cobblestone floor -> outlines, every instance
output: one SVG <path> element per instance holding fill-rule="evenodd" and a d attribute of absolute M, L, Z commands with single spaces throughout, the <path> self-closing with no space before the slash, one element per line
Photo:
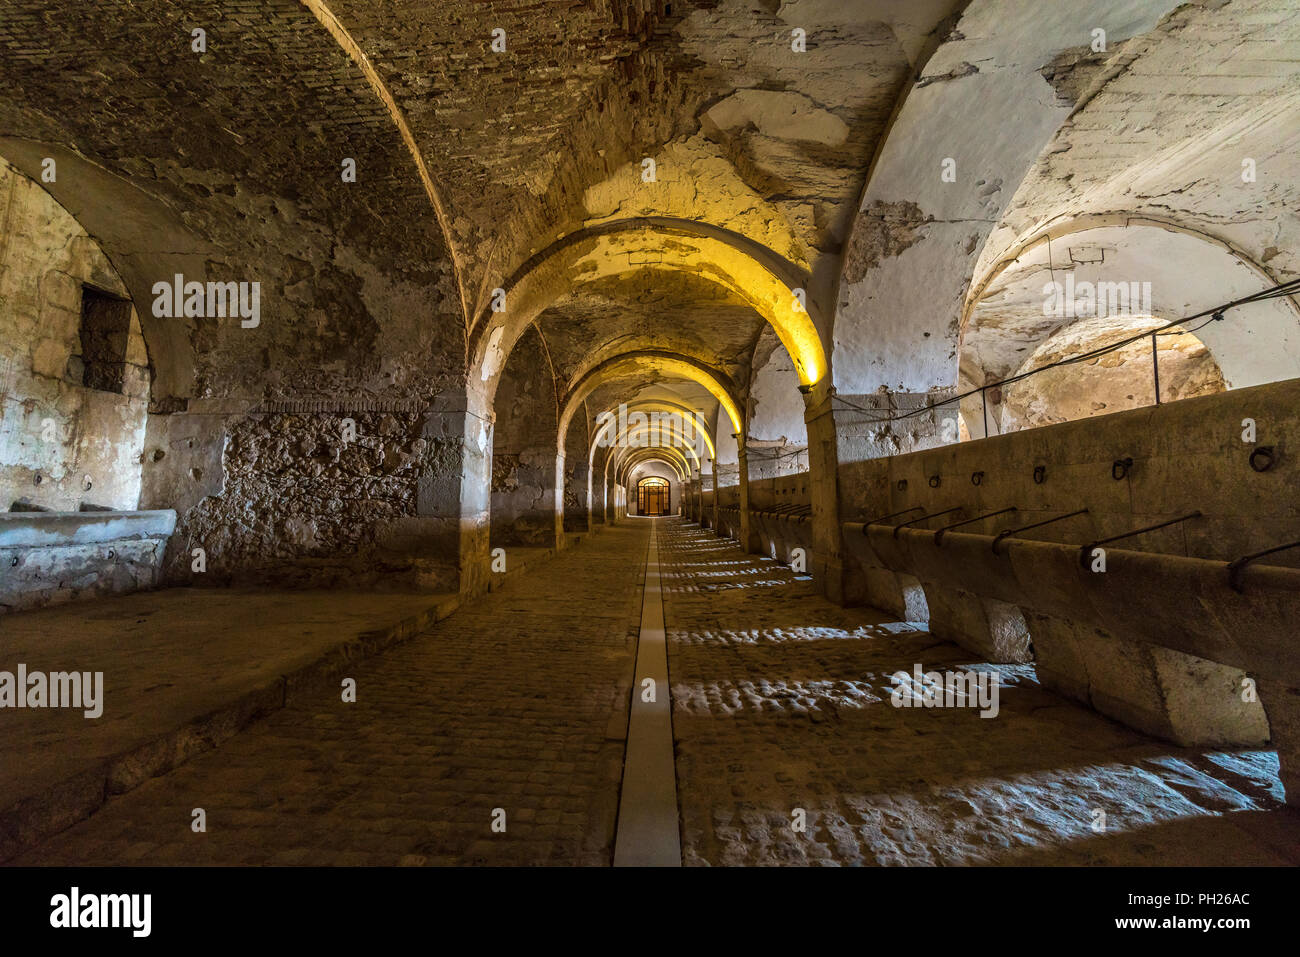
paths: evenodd
<path fill-rule="evenodd" d="M 356 665 L 356 704 L 347 704 L 333 687 L 276 713 L 172 772 L 109 801 L 98 813 L 11 862 L 15 864 L 608 864 L 612 847 L 649 525 L 625 525 L 609 529 L 525 572 L 410 642 Z M 193 833 L 191 823 L 194 808 L 205 810 L 207 833 Z M 504 808 L 506 833 L 492 832 L 493 809 Z"/>
<path fill-rule="evenodd" d="M 1282 806 L 1275 752 L 1185 750 L 1147 738 L 1040 688 L 1031 666 L 994 666 L 974 661 L 961 648 L 867 610 L 842 610 L 813 593 L 811 582 L 693 526 L 664 521 L 659 531 L 685 864 L 794 864 L 1300 864 L 1300 813 Z M 940 671 L 972 667 L 1000 671 L 1000 712 L 982 720 L 974 710 L 894 708 L 889 675 L 917 664 Z M 796 808 L 806 813 L 806 832 L 794 830 Z"/>
<path fill-rule="evenodd" d="M 839 609 L 815 594 L 809 581 L 676 519 L 659 523 L 684 859 L 685 864 L 1130 864 L 1300 864 L 1300 816 L 1283 806 L 1272 752 L 1180 749 L 1152 740 L 1040 689 L 1031 668 L 974 663 L 962 649 L 868 610 Z M 97 814 L 11 862 L 17 864 L 609 864 L 612 850 L 649 525 L 635 523 L 608 529 L 475 601 L 419 638 L 356 665 L 357 703 L 346 705 L 333 687 L 290 706 L 177 769 L 107 803 Z M 972 666 L 1000 672 L 1000 713 L 989 721 L 968 710 L 891 708 L 888 675 L 918 664 L 938 670 Z M 192 809 L 206 811 L 207 833 L 191 831 Z M 494 808 L 505 809 L 506 833 L 491 831 Z M 792 828 L 796 808 L 806 812 L 806 831 Z"/>

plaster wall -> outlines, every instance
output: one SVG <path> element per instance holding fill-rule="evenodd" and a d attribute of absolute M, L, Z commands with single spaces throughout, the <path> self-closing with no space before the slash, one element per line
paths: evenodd
<path fill-rule="evenodd" d="M 75 511 L 83 504 L 119 509 L 136 509 L 140 497 L 141 467 L 150 382 L 147 356 L 138 318 L 131 309 L 121 392 L 111 392 L 84 385 L 81 333 L 83 285 L 126 299 L 127 290 L 95 240 L 37 184 L 0 161 L 0 509 L 18 500 L 56 511 Z"/>

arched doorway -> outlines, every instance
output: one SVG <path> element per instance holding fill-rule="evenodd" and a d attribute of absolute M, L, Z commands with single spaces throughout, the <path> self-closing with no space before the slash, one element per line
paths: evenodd
<path fill-rule="evenodd" d="M 662 477 L 652 476 L 642 479 L 637 485 L 637 514 L 648 516 L 659 516 L 669 514 L 669 482 Z"/>

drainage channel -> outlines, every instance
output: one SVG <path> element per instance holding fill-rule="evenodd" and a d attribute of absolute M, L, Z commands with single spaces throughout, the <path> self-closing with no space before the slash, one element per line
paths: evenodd
<path fill-rule="evenodd" d="M 657 544 L 658 519 L 652 519 L 645 583 L 614 852 L 614 866 L 681 867 L 681 852 L 664 619 Z"/>

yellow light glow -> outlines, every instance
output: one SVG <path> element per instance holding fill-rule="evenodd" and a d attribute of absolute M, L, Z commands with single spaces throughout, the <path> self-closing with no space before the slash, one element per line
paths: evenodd
<path fill-rule="evenodd" d="M 654 412 L 666 412 L 672 414 L 678 414 L 696 421 L 696 411 L 691 409 L 687 406 L 662 400 L 644 400 L 627 405 L 628 414 L 635 411 Z M 696 424 L 695 430 L 703 439 L 711 458 L 716 458 L 716 451 L 714 442 L 708 429 L 702 418 Z"/>
<path fill-rule="evenodd" d="M 698 463 L 700 458 L 692 440 L 688 439 L 678 423 L 674 422 L 666 423 L 660 422 L 657 429 L 661 438 L 666 438 L 672 447 L 685 448 Z M 614 443 L 621 445 L 625 440 L 629 442 L 640 437 L 641 433 L 648 433 L 656 429 L 653 423 L 647 422 L 634 425 L 628 425 L 614 437 Z M 629 415 L 634 411 L 643 411 L 629 409 Z"/>
<path fill-rule="evenodd" d="M 633 412 L 664 412 L 685 417 L 695 421 L 696 412 L 686 406 L 664 400 L 644 400 L 627 405 L 627 411 L 629 415 Z M 705 422 L 699 420 L 695 427 L 696 434 L 703 438 L 710 460 L 716 460 L 716 448 Z M 594 461 L 595 451 L 599 446 L 603 430 L 597 430 L 593 437 L 589 451 L 589 464 Z M 703 470 L 698 454 L 692 446 L 692 451 L 696 459 L 697 467 Z M 614 442 L 619 442 L 623 435 L 614 436 Z"/>
<path fill-rule="evenodd" d="M 679 449 L 669 446 L 662 447 L 634 449 L 629 453 L 620 456 L 614 466 L 616 473 L 626 468 L 628 472 L 643 461 L 655 459 L 658 453 L 666 453 L 666 460 L 684 480 L 690 473 L 690 465 L 686 458 Z M 628 461 L 634 457 L 636 461 Z"/>
<path fill-rule="evenodd" d="M 646 227 L 601 237 L 596 251 L 589 253 L 582 263 L 584 282 L 647 267 L 683 271 L 718 283 L 748 302 L 772 327 L 794 362 L 801 385 L 814 384 L 826 373 L 827 365 L 821 339 L 812 319 L 791 288 L 762 263 L 734 246 L 715 238 L 701 236 L 679 237 Z"/>
<path fill-rule="evenodd" d="M 738 407 L 722 385 L 713 375 L 690 362 L 673 357 L 653 355 L 629 355 L 611 361 L 597 372 L 584 377 L 566 404 L 559 423 L 559 435 L 565 435 L 576 408 L 592 391 L 605 383 L 630 373 L 649 371 L 694 382 L 704 387 L 724 407 L 738 438 L 738 444 L 743 445 L 742 418 Z"/>
<path fill-rule="evenodd" d="M 685 436 L 679 433 L 673 434 L 670 428 L 667 432 L 667 437 L 672 444 L 657 446 L 620 446 L 620 448 L 634 451 L 659 448 L 685 449 L 695 462 L 695 468 L 701 468 L 701 460 L 693 445 L 686 440 Z M 642 432 L 649 433 L 652 427 L 648 424 L 637 424 L 639 425 L 626 428 L 620 435 L 615 438 L 616 443 L 625 439 L 629 441 L 638 437 Z M 660 433 L 664 436 L 664 431 L 661 426 Z"/>
<path fill-rule="evenodd" d="M 701 385 L 713 395 L 725 410 L 737 435 L 741 435 L 743 431 L 743 419 L 738 408 L 726 390 L 716 378 L 689 362 L 667 357 L 652 357 L 651 361 L 657 370 L 696 382 Z"/>

